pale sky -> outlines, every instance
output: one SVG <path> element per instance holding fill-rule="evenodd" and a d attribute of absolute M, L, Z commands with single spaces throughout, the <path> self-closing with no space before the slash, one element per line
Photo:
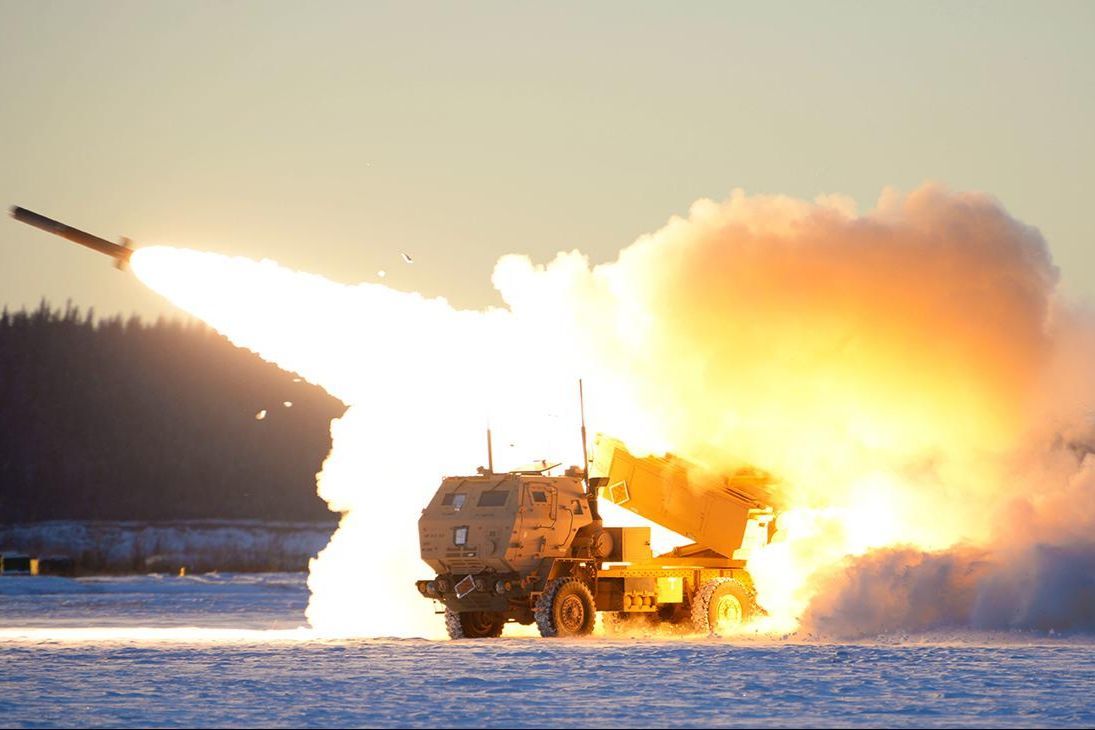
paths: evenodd
<path fill-rule="evenodd" d="M 169 244 L 273 260 L 345 282 L 378 281 L 377 270 L 387 271 L 386 283 L 476 307 L 499 302 L 489 279 L 496 258 L 515 251 L 545 262 L 559 249 L 581 248 L 598 263 L 702 197 L 725 198 L 733 188 L 811 198 L 824 193 L 848 193 L 867 211 L 885 185 L 908 190 L 927 180 L 993 193 L 1018 218 L 1043 230 L 1071 295 L 1095 301 L 1095 214 L 1088 198 L 1095 186 L 1095 2 L 519 3 L 56 2 L 0 0 L 0 203 L 22 205 L 110 239 L 127 234 L 139 244 Z M 103 313 L 171 313 L 171 307 L 101 257 L 4 217 L 0 221 L 0 305 L 34 305 L 43 295 L 59 305 L 67 298 Z"/>

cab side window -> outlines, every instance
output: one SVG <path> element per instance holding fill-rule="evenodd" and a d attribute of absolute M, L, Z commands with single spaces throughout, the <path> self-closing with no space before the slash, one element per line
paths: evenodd
<path fill-rule="evenodd" d="M 463 506 L 466 499 L 466 494 L 462 493 L 450 493 L 443 496 L 442 503 L 441 501 L 442 506 L 447 506 L 452 507 L 456 511 L 460 511 Z"/>
<path fill-rule="evenodd" d="M 477 503 L 477 507 L 496 507 L 505 505 L 509 494 L 508 490 L 496 490 L 494 491 L 486 491 L 481 494 Z"/>

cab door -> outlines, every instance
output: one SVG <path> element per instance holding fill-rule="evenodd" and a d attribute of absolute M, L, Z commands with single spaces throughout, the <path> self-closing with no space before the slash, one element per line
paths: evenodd
<path fill-rule="evenodd" d="M 555 487 L 546 482 L 529 481 L 524 486 L 523 505 L 529 518 L 528 523 L 529 527 L 535 529 L 553 528 L 558 518 L 557 491 Z"/>
<path fill-rule="evenodd" d="M 531 532 L 529 536 L 537 538 L 540 553 L 558 554 L 566 550 L 566 543 L 570 535 L 572 518 L 566 509 L 562 518 L 560 513 L 558 488 L 550 482 L 529 481 L 524 487 L 523 502 L 525 513 L 528 517 L 526 524 L 539 535 Z"/>

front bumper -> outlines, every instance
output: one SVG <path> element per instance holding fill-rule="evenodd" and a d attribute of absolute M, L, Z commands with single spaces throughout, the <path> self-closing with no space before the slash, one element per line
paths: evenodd
<path fill-rule="evenodd" d="M 433 580 L 420 580 L 415 583 L 422 596 L 439 601 L 448 608 L 458 612 L 479 611 L 491 611 L 504 612 L 512 608 L 512 601 L 521 597 L 520 581 L 514 576 L 501 576 L 491 573 L 483 573 L 476 575 L 447 574 L 438 576 Z"/>

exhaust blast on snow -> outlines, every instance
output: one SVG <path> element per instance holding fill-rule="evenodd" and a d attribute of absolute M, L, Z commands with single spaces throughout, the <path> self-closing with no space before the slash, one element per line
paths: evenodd
<path fill-rule="evenodd" d="M 1087 315 L 1060 302 L 1055 293 L 1057 274 L 1040 233 L 1012 218 L 993 198 L 927 185 L 907 195 L 885 190 L 874 210 L 859 216 L 849 200 L 833 195 L 813 202 L 735 192 L 725 202 L 698 201 L 685 216 L 623 249 L 615 261 L 595 266 L 578 251 L 561 254 L 544 266 L 517 255 L 499 260 L 493 280 L 507 306 L 475 312 L 376 284 L 342 285 L 273 264 L 168 248 L 142 249 L 133 255 L 132 268 L 145 283 L 245 347 L 319 384 L 351 406 L 332 426 L 333 448 L 318 479 L 320 494 L 343 516 L 339 530 L 311 567 L 309 619 L 316 631 L 347 635 L 438 635 L 441 625 L 412 584 L 422 574 L 415 527 L 419 512 L 444 474 L 470 473 L 484 460 L 482 434 L 488 422 L 508 449 L 495 456 L 502 468 L 542 457 L 580 464 L 574 382 L 586 378 L 588 420 L 638 453 L 677 452 L 716 470 L 753 465 L 779 476 L 777 539 L 750 560 L 769 630 L 792 631 L 805 616 L 809 630 L 841 634 L 940 625 L 991 625 L 990 604 L 1024 570 L 1086 574 L 1089 592 L 1068 609 L 1091 618 L 1090 561 L 1077 542 L 1095 523 L 1086 442 L 1094 392 L 1085 375 L 1095 340 Z"/>

